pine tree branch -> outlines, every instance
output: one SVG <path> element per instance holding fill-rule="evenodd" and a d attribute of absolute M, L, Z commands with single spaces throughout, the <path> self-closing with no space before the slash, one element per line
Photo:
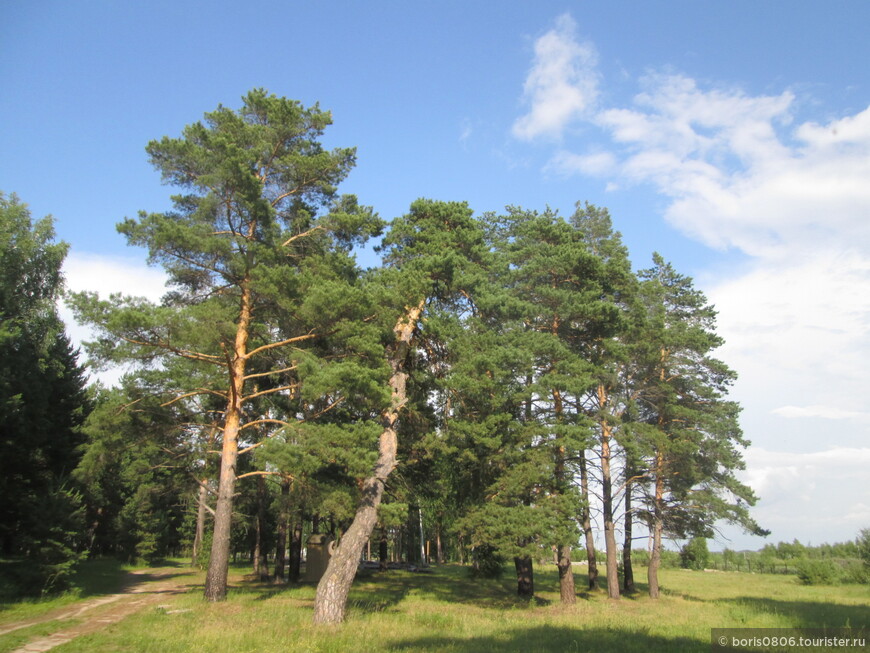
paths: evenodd
<path fill-rule="evenodd" d="M 247 360 L 258 354 L 264 351 L 296 342 L 299 342 L 317 337 L 318 334 L 312 330 L 307 334 L 264 345 L 248 352 L 245 356 Z"/>
<path fill-rule="evenodd" d="M 227 398 L 226 393 L 221 392 L 205 388 L 200 388 L 193 391 L 182 394 L 164 403 L 160 404 L 161 407 L 165 407 L 171 405 L 180 400 L 188 397 L 201 395 L 204 394 L 210 394 L 218 396 L 226 400 Z"/>
<path fill-rule="evenodd" d="M 245 396 L 240 399 L 240 402 L 243 403 L 257 397 L 278 392 L 285 390 L 289 390 L 298 388 L 301 384 L 296 383 L 265 390 L 248 395 Z"/>
<path fill-rule="evenodd" d="M 258 373 L 253 374 L 244 376 L 242 379 L 246 381 L 250 379 L 273 375 L 295 370 L 298 368 L 298 365 L 292 365 L 294 366 L 286 367 L 281 369 Z"/>

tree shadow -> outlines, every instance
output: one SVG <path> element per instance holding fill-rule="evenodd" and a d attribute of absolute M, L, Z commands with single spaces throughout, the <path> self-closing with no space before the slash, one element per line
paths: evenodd
<path fill-rule="evenodd" d="M 459 653 L 478 653 L 484 651 L 539 653 L 582 651 L 633 653 L 646 653 L 650 651 L 687 652 L 709 652 L 711 642 L 682 637 L 669 638 L 649 635 L 642 632 L 629 632 L 598 628 L 580 630 L 567 627 L 536 626 L 534 627 L 509 629 L 500 634 L 459 639 L 432 635 L 409 639 L 392 644 L 389 650 L 402 651 L 437 651 L 448 650 Z"/>
<path fill-rule="evenodd" d="M 840 628 L 849 626 L 853 628 L 870 628 L 870 605 L 851 605 L 845 604 L 802 601 L 786 601 L 775 599 L 752 597 L 738 597 L 730 599 L 718 599 L 719 603 L 742 606 L 754 613 L 774 614 L 790 618 L 795 621 L 795 627 L 808 628 Z"/>

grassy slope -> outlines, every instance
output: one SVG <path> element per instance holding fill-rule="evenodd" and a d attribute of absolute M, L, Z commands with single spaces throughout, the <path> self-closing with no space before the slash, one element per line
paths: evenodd
<path fill-rule="evenodd" d="M 75 640 L 56 651 L 207 651 L 211 652 L 274 651 L 453 651 L 467 653 L 486 651 L 709 651 L 711 627 L 833 627 L 870 625 L 870 589 L 866 586 L 804 587 L 792 577 L 735 573 L 713 573 L 666 570 L 661 573 L 666 595 L 656 603 L 641 594 L 614 603 L 599 593 L 582 596 L 575 607 L 560 607 L 555 570 L 536 573 L 537 600 L 531 604 L 515 600 L 512 580 L 480 581 L 467 579 L 463 569 L 447 565 L 428 575 L 395 571 L 363 577 L 354 585 L 348 622 L 338 628 L 316 629 L 310 625 L 314 586 L 278 588 L 235 577 L 227 603 L 206 605 L 197 591 L 171 600 L 172 610 L 149 609 L 101 632 Z M 578 575 L 578 586 L 586 579 Z"/>

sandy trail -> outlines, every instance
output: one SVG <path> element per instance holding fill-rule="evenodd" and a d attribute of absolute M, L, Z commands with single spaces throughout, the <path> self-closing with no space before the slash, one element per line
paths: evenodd
<path fill-rule="evenodd" d="M 184 570 L 175 571 L 148 569 L 130 571 L 124 589 L 119 593 L 97 597 L 47 613 L 36 619 L 8 624 L 0 628 L 0 635 L 46 622 L 69 619 L 83 619 L 79 623 L 59 630 L 49 635 L 41 636 L 14 650 L 13 653 L 41 653 L 66 643 L 79 636 L 97 631 L 111 624 L 116 623 L 150 605 L 155 605 L 169 597 L 186 592 L 195 583 L 191 573 Z"/>

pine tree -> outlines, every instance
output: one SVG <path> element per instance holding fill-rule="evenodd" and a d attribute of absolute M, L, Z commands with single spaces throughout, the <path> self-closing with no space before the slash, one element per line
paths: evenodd
<path fill-rule="evenodd" d="M 659 596 L 658 573 L 664 533 L 679 537 L 711 536 L 715 521 L 721 519 L 740 524 L 752 533 L 765 533 L 750 519 L 747 508 L 756 502 L 752 491 L 736 479 L 734 472 L 744 467 L 738 447 L 750 444 L 743 437 L 738 424 L 739 405 L 726 399 L 727 390 L 736 376 L 725 364 L 711 356 L 722 340 L 715 332 L 715 311 L 689 278 L 679 274 L 656 253 L 653 268 L 641 272 L 641 293 L 647 317 L 637 359 L 642 369 L 639 374 L 639 405 L 640 423 L 634 426 L 635 434 L 646 451 L 648 483 L 652 486 L 643 499 L 647 522 L 652 536 L 652 549 L 648 570 L 649 592 L 652 599 Z"/>
<path fill-rule="evenodd" d="M 361 497 L 351 526 L 343 535 L 318 586 L 315 599 L 314 622 L 320 624 L 343 622 L 348 593 L 355 574 L 360 556 L 378 521 L 378 510 L 388 478 L 398 463 L 398 439 L 409 398 L 409 380 L 419 334 L 427 312 L 461 295 L 464 278 L 482 257 L 485 249 L 481 229 L 465 203 L 419 200 L 413 203 L 408 214 L 393 221 L 383 244 L 385 267 L 370 283 L 369 292 L 377 311 L 373 317 L 383 328 L 386 362 L 390 371 L 386 386 L 390 394 L 389 403 L 380 413 L 379 420 L 382 428 L 378 442 L 378 458 L 362 486 Z"/>
<path fill-rule="evenodd" d="M 212 548 L 204 596 L 213 602 L 225 599 L 237 460 L 248 431 L 267 423 L 279 428 L 289 422 L 254 408 L 266 395 L 302 393 L 301 375 L 323 376 L 325 367 L 305 348 L 339 330 L 354 305 L 355 268 L 349 254 L 350 247 L 381 227 L 376 217 L 352 198 L 336 199 L 336 187 L 355 163 L 354 149 L 324 150 L 318 141 L 331 120 L 330 113 L 254 89 L 245 96 L 240 111 L 220 107 L 184 129 L 182 137 L 150 142 L 146 151 L 166 182 L 189 192 L 172 197 L 174 210 L 164 213 L 140 213 L 138 219 L 127 219 L 118 226 L 131 245 L 149 248 L 149 261 L 165 267 L 172 289 L 157 306 L 136 298 L 111 297 L 108 301 L 83 293 L 74 299 L 79 318 L 99 328 L 103 337 L 91 349 L 92 357 L 157 364 L 169 357 L 180 356 L 200 370 L 192 377 L 209 383 L 189 386 L 176 399 L 205 395 L 217 396 L 224 404 L 221 425 L 222 448 Z M 323 384 L 311 381 L 308 386 L 323 388 Z"/>

